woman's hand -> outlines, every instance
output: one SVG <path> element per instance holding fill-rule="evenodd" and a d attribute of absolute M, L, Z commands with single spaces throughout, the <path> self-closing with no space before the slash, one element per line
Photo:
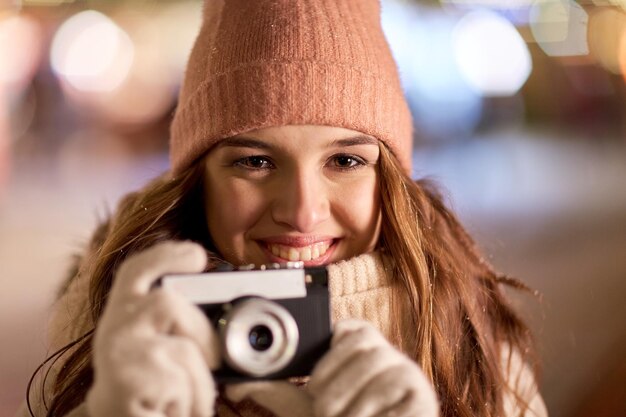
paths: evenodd
<path fill-rule="evenodd" d="M 380 417 L 385 416 L 438 417 L 439 407 L 435 391 L 421 369 L 409 358 L 397 350 L 367 321 L 347 320 L 336 323 L 330 350 L 314 368 L 307 391 L 283 381 L 276 382 L 266 381 L 233 385 L 226 388 L 227 397 L 235 401 L 249 398 L 281 417 Z"/>
<path fill-rule="evenodd" d="M 207 260 L 205 251 L 200 245 L 189 242 L 165 242 L 131 257 L 120 266 L 104 312 L 96 330 L 93 347 L 94 383 L 87 396 L 87 406 L 91 417 L 149 417 L 203 417 L 212 416 L 216 394 L 215 385 L 209 370 L 218 366 L 219 354 L 212 328 L 201 311 L 177 294 L 160 289 L 151 289 L 152 284 L 161 276 L 168 273 L 187 273 L 200 272 L 205 268 Z"/>
<path fill-rule="evenodd" d="M 368 322 L 353 320 L 339 321 L 335 326 L 331 349 L 316 366 L 312 374 L 308 388 L 313 398 L 314 415 L 318 417 L 363 417 L 386 416 L 436 417 L 439 413 L 439 407 L 435 391 L 419 366 L 406 356 L 397 350 Z"/>

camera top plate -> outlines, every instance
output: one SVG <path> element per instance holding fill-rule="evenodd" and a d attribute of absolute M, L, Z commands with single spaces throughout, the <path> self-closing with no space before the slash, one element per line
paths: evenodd
<path fill-rule="evenodd" d="M 306 297 L 305 273 L 303 269 L 282 269 L 274 270 L 233 271 L 229 272 L 213 272 L 198 274 L 176 274 L 166 275 L 161 278 L 161 287 L 175 291 L 196 304 L 207 304 L 220 303 L 244 296 L 256 296 L 275 299 L 297 298 Z"/>

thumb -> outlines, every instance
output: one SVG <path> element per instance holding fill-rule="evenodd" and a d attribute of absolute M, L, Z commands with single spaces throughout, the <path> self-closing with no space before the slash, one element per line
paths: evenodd
<path fill-rule="evenodd" d="M 233 401 L 238 402 L 248 398 L 280 417 L 313 417 L 313 401 L 311 396 L 304 388 L 300 388 L 286 381 L 259 381 L 254 382 L 235 384 L 226 386 L 225 393 L 227 398 Z"/>

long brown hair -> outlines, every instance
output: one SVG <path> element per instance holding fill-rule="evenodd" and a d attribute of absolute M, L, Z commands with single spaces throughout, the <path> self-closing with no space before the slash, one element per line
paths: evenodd
<path fill-rule="evenodd" d="M 390 321 L 397 325 L 395 343 L 419 364 L 432 382 L 439 396 L 442 416 L 499 416 L 503 414 L 503 395 L 508 388 L 501 365 L 501 351 L 505 345 L 523 354 L 532 352 L 532 342 L 527 328 L 508 306 L 500 289 L 502 283 L 522 288 L 517 281 L 498 275 L 481 256 L 475 244 L 456 218 L 444 205 L 434 186 L 425 180 L 415 182 L 404 173 L 397 160 L 382 143 L 379 165 L 382 219 L 379 250 L 393 255 L 392 271 L 394 291 L 394 307 Z M 138 192 L 130 194 L 121 202 L 116 214 L 100 228 L 106 231 L 97 236 L 92 244 L 94 249 L 80 267 L 79 272 L 90 277 L 89 299 L 91 322 L 97 323 L 102 313 L 117 267 L 130 255 L 161 241 L 173 239 L 187 239 L 202 243 L 212 255 L 213 248 L 204 218 L 202 190 L 202 164 L 197 164 L 178 177 L 161 176 Z M 52 398 L 47 410 L 48 417 L 65 415 L 84 400 L 93 379 L 91 360 L 92 328 L 83 337 L 51 357 L 64 363 L 51 386 Z M 521 398 L 517 398 L 522 412 L 525 405 Z"/>
<path fill-rule="evenodd" d="M 526 360 L 534 364 L 533 343 L 529 330 L 508 305 L 503 296 L 500 283 L 520 289 L 528 289 L 523 284 L 514 279 L 498 274 L 482 257 L 476 245 L 457 219 L 446 207 L 434 184 L 426 180 L 414 181 L 404 173 L 397 161 L 385 146 L 381 146 L 380 172 L 382 209 L 381 249 L 393 255 L 394 303 L 393 322 L 398 325 L 399 346 L 419 364 L 433 383 L 440 399 L 442 416 L 502 416 L 504 412 L 504 394 L 512 395 L 522 415 L 527 406 L 525 401 L 510 390 L 505 371 L 501 367 L 503 351 L 506 347 L 526 356 Z"/>

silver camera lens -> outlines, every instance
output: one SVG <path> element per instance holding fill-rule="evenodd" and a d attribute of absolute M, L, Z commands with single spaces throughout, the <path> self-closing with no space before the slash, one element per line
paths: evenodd
<path fill-rule="evenodd" d="M 295 355 L 299 340 L 299 334 L 297 325 L 291 314 L 282 306 L 272 301 L 260 298 L 250 298 L 234 304 L 231 310 L 220 319 L 219 326 L 223 352 L 225 360 L 230 367 L 244 374 L 257 377 L 265 376 L 279 371 L 289 364 Z"/>
<path fill-rule="evenodd" d="M 264 351 L 270 348 L 273 342 L 273 335 L 270 329 L 263 325 L 257 325 L 250 330 L 249 337 L 249 342 L 253 349 L 260 351 Z"/>

